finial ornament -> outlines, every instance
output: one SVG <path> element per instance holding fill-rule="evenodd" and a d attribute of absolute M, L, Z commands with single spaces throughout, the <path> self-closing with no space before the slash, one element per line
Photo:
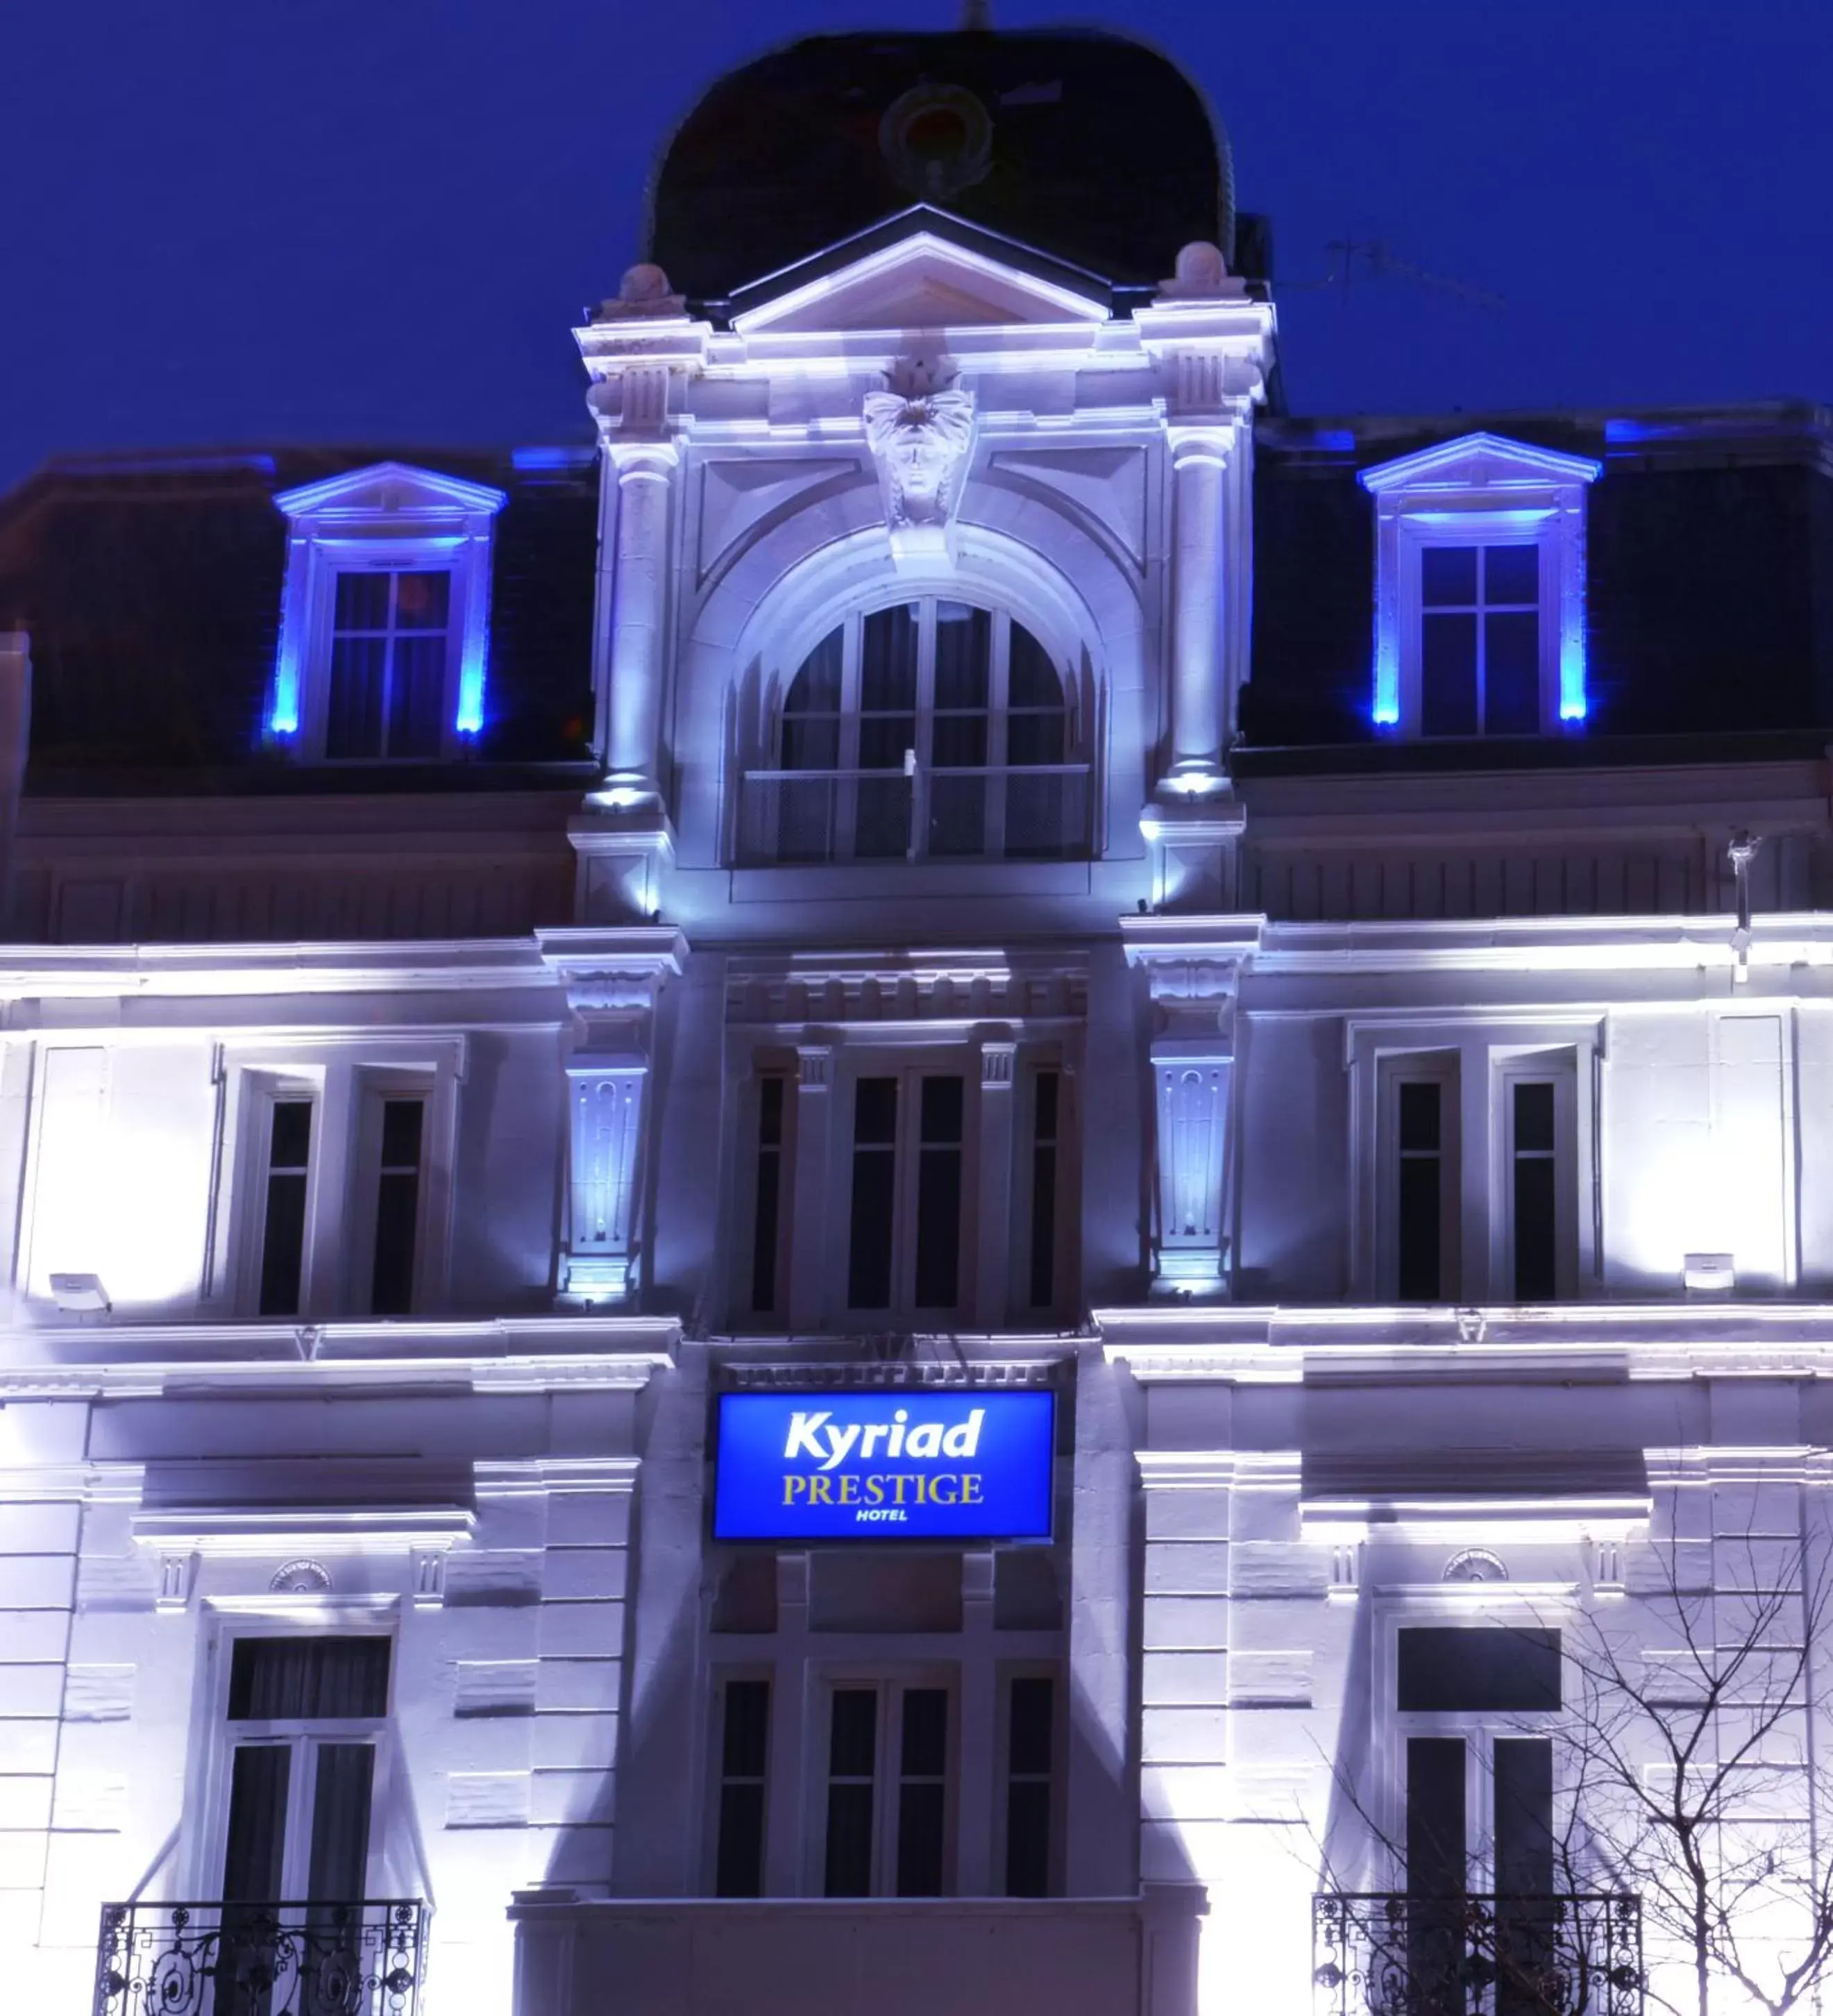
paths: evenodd
<path fill-rule="evenodd" d="M 1184 246 L 1177 255 L 1174 277 L 1161 283 L 1158 292 L 1159 301 L 1212 301 L 1242 298 L 1245 294 L 1245 283 L 1229 274 L 1224 257 L 1218 246 L 1205 241 L 1194 241 Z"/>
<path fill-rule="evenodd" d="M 862 416 L 866 440 L 879 471 L 893 556 L 900 566 L 951 557 L 952 528 L 974 434 L 975 398 L 936 363 L 917 358 L 888 373 L 886 389 L 865 394 Z"/>
<path fill-rule="evenodd" d="M 675 319 L 685 315 L 685 297 L 672 290 L 666 271 L 658 265 L 644 261 L 631 266 L 624 274 L 618 295 L 602 303 L 595 319 L 600 322 L 615 319 Z"/>

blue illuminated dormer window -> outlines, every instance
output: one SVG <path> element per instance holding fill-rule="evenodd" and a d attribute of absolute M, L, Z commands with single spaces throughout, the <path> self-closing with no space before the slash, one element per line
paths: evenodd
<path fill-rule="evenodd" d="M 404 465 L 384 463 L 282 494 L 275 500 L 289 522 L 288 563 L 268 726 L 271 736 L 307 759 L 332 761 L 427 761 L 461 755 L 485 722 L 492 532 L 503 492 Z"/>
<path fill-rule="evenodd" d="M 1581 726 L 1589 710 L 1586 662 L 1585 516 L 1587 487 L 1601 471 L 1598 463 L 1477 433 L 1364 471 L 1360 480 L 1378 506 L 1372 717 L 1378 728 L 1410 738 L 1536 735 Z"/>

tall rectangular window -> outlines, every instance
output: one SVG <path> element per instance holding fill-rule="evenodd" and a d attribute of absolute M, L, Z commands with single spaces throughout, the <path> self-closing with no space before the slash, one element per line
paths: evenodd
<path fill-rule="evenodd" d="M 753 1226 L 749 1305 L 753 1313 L 773 1314 L 778 1307 L 778 1266 L 784 1175 L 785 1121 L 787 1082 L 782 1074 L 762 1076 L 758 1082 L 757 1152 L 754 1175 Z"/>
<path fill-rule="evenodd" d="M 877 1743 L 879 1712 L 878 1689 L 868 1687 L 836 1688 L 832 1695 L 826 1807 L 824 1894 L 828 1896 L 866 1896 L 872 1894 L 877 1784 Z"/>
<path fill-rule="evenodd" d="M 855 1085 L 847 1305 L 856 1309 L 886 1309 L 891 1305 L 897 1183 L 897 1156 L 899 1082 L 894 1076 L 861 1078 Z"/>
<path fill-rule="evenodd" d="M 900 1075 L 862 1077 L 855 1082 L 847 1261 L 847 1307 L 900 1314 L 953 1309 L 959 1300 L 965 1145 L 965 1081 L 961 1076 L 911 1071 Z"/>
<path fill-rule="evenodd" d="M 421 1190 L 425 1100 L 419 1097 L 388 1097 L 382 1100 L 375 1246 L 372 1271 L 371 1311 L 379 1316 L 408 1313 L 413 1303 L 416 1242 Z"/>
<path fill-rule="evenodd" d="M 1013 1678 L 1009 1688 L 1005 1802 L 1005 1892 L 1011 1896 L 1040 1897 L 1049 1893 L 1051 1832 L 1051 1795 L 1054 1739 L 1054 1683 L 1049 1676 L 1026 1676 Z"/>
<path fill-rule="evenodd" d="M 950 1691 L 946 1687 L 890 1683 L 836 1686 L 830 1695 L 822 1886 L 828 1896 L 934 1896 L 943 1894 L 947 1880 L 951 1759 Z"/>
<path fill-rule="evenodd" d="M 922 1079 L 917 1206 L 915 1302 L 919 1309 L 951 1309 L 958 1301 L 962 1192 L 964 1081 L 960 1076 L 925 1076 Z"/>
<path fill-rule="evenodd" d="M 1397 1162 L 1395 1206 L 1398 1299 L 1403 1301 L 1436 1301 L 1443 1293 L 1445 1086 L 1437 1080 L 1403 1080 L 1397 1085 Z"/>
<path fill-rule="evenodd" d="M 763 1894 L 765 1805 L 769 1730 L 770 1685 L 765 1679 L 728 1679 L 724 1687 L 715 1891 L 721 1897 L 757 1897 Z"/>
<path fill-rule="evenodd" d="M 1515 1078 L 1510 1082 L 1509 1146 L 1514 1299 L 1522 1303 L 1550 1301 L 1558 1294 L 1558 1247 L 1556 1086 L 1551 1081 Z"/>
<path fill-rule="evenodd" d="M 299 1313 L 301 1298 L 314 1103 L 309 1097 L 282 1096 L 274 1099 L 269 1109 L 263 1214 L 258 1312 L 264 1316 L 289 1316 Z"/>
<path fill-rule="evenodd" d="M 451 603 L 451 574 L 440 569 L 395 572 L 352 569 L 338 574 L 335 588 L 325 751 L 330 759 L 425 759 L 439 755 L 443 737 Z"/>
<path fill-rule="evenodd" d="M 1033 1082 L 1030 1219 L 1027 1259 L 1027 1305 L 1032 1309 L 1048 1309 L 1056 1303 L 1056 1244 L 1061 1075 L 1055 1069 L 1035 1072 Z"/>
<path fill-rule="evenodd" d="M 1426 736 L 1529 735 L 1540 731 L 1540 548 L 1529 542 L 1472 545 L 1429 545 L 1420 549 L 1420 691 L 1421 732 Z"/>

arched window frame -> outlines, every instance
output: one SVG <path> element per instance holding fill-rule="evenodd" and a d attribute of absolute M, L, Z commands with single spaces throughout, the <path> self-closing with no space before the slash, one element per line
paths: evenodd
<path fill-rule="evenodd" d="M 789 855 L 746 840 L 742 810 L 739 852 L 752 862 L 821 859 L 830 863 L 903 858 L 964 860 L 1087 859 L 1097 812 L 1091 673 L 1087 653 L 1066 652 L 1057 623 L 986 589 L 952 580 L 930 584 L 899 581 L 840 610 L 810 611 L 771 655 L 746 785 L 828 776 L 836 779 L 832 848 L 823 855 Z M 908 711 L 915 768 L 869 762 L 869 722 L 898 718 L 904 709 L 865 711 L 862 706 L 865 628 L 874 615 L 913 606 L 919 610 L 915 707 Z M 1060 761 L 1012 764 L 1012 725 L 1016 715 L 1047 712 L 1011 704 L 1012 634 L 1015 625 L 1027 632 L 1051 668 L 1062 697 L 1062 740 Z M 985 708 L 937 707 L 936 684 L 939 607 L 964 605 L 990 619 L 989 668 Z M 1076 801 L 1069 842 L 1047 851 L 1013 846 L 1007 830 L 1005 779 L 1014 773 L 1039 778 L 1060 773 Z M 908 777 L 911 786 L 908 848 L 895 853 L 861 847 L 860 789 L 895 777 Z M 929 796 L 937 778 L 953 783 L 958 800 L 965 779 L 984 776 L 983 837 L 978 846 L 933 847 Z M 842 639 L 838 705 L 797 716 L 788 710 L 796 681 L 820 647 L 837 633 Z M 935 761 L 936 720 L 983 714 L 987 725 L 983 761 L 975 765 Z M 833 761 L 814 766 L 786 761 L 785 724 L 796 719 L 835 722 Z"/>

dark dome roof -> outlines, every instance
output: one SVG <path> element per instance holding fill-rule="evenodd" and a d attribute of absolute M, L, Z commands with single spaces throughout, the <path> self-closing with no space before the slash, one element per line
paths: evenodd
<path fill-rule="evenodd" d="M 1105 31 L 1071 29 L 1021 33 L 853 34 L 805 38 L 727 74 L 704 95 L 673 135 L 654 178 L 645 257 L 664 267 L 675 287 L 695 302 L 721 301 L 742 284 L 782 268 L 918 202 L 933 204 L 1123 286 L 1148 286 L 1171 273 L 1177 250 L 1193 239 L 1213 240 L 1232 256 L 1233 200 L 1227 148 L 1198 89 L 1170 60 L 1138 41 Z"/>

